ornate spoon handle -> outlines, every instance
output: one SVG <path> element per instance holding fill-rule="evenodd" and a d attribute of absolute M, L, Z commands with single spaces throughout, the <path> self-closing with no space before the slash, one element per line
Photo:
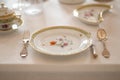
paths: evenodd
<path fill-rule="evenodd" d="M 27 30 L 28 31 L 24 31 L 23 40 L 23 47 L 20 53 L 21 58 L 22 57 L 26 57 L 28 54 L 27 48 L 29 43 L 30 32 Z"/>
<path fill-rule="evenodd" d="M 104 40 L 102 40 L 102 41 L 104 48 L 102 54 L 105 58 L 109 58 L 110 57 L 110 53 L 107 48 Z"/>
<path fill-rule="evenodd" d="M 107 39 L 107 34 L 105 30 L 101 28 L 99 29 L 98 30 L 97 35 L 98 39 L 103 43 L 104 50 L 103 48 L 102 54 L 105 58 L 109 58 L 110 57 L 110 53 L 107 48 L 105 42 Z"/>
<path fill-rule="evenodd" d="M 28 54 L 27 48 L 28 46 L 28 42 L 24 43 L 23 42 L 23 47 L 20 53 L 21 58 L 22 57 L 26 57 Z"/>

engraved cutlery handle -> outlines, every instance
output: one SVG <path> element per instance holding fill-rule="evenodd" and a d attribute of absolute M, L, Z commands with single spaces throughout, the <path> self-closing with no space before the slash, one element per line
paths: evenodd
<path fill-rule="evenodd" d="M 25 42 L 23 42 L 23 47 L 20 53 L 21 58 L 22 57 L 26 57 L 28 55 L 27 46 L 28 48 L 28 43 L 29 41 Z"/>
<path fill-rule="evenodd" d="M 20 53 L 21 58 L 22 57 L 26 57 L 28 54 L 27 48 L 29 43 L 30 33 L 27 29 L 25 32 L 24 30 L 23 39 L 23 47 Z"/>
<path fill-rule="evenodd" d="M 93 43 L 90 47 L 91 47 L 91 51 L 94 58 L 97 58 L 98 54 L 97 56 L 95 46 Z"/>
<path fill-rule="evenodd" d="M 102 54 L 105 58 L 109 58 L 110 57 L 110 53 L 107 48 L 104 40 L 100 41 L 103 43 L 103 47 L 104 47 Z"/>

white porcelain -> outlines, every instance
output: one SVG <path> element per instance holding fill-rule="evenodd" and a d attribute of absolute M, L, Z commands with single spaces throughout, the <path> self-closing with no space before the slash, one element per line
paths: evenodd
<path fill-rule="evenodd" d="M 84 2 L 86 0 L 59 0 L 60 2 L 68 4 L 75 4 Z"/>
<path fill-rule="evenodd" d="M 85 5 L 82 5 L 77 8 L 73 11 L 73 16 L 77 17 L 77 18 L 81 20 L 79 21 L 81 21 L 88 24 L 94 25 L 98 25 L 99 24 L 98 21 L 98 16 L 101 11 L 104 13 L 110 10 L 112 7 L 111 5 L 103 4 L 89 4 Z M 103 16 L 103 15 L 102 14 L 102 16 Z"/>
<path fill-rule="evenodd" d="M 0 3 L 0 18 L 3 17 L 9 16 L 14 14 L 14 11 L 8 8 L 3 4 L 5 3 Z"/>
<path fill-rule="evenodd" d="M 21 26 L 23 22 L 21 18 L 17 18 L 17 16 L 15 19 L 10 22 L 2 23 L 0 23 L 0 31 L 7 31 L 14 30 L 19 29 L 17 28 Z"/>
<path fill-rule="evenodd" d="M 16 15 L 14 11 L 13 10 L 8 8 L 9 7 L 6 7 L 4 3 L 0 3 L 0 31 L 7 31 L 12 29 L 15 28 L 16 25 L 16 28 L 22 24 L 21 15 Z"/>
<path fill-rule="evenodd" d="M 39 30 L 32 34 L 31 41 L 30 39 L 30 44 L 33 48 L 34 49 L 41 53 L 47 54 L 50 55 L 70 55 L 79 53 L 85 50 L 90 46 L 92 42 L 91 41 L 91 34 L 81 29 L 73 27 L 65 26 L 53 26 L 55 27 L 51 27 Z"/>

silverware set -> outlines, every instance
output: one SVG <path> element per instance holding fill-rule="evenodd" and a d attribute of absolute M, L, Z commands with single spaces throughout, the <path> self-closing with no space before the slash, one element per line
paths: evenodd
<path fill-rule="evenodd" d="M 103 46 L 104 50 L 103 48 L 102 54 L 105 58 L 109 58 L 110 57 L 110 53 L 107 48 L 105 41 L 107 40 L 107 34 L 105 30 L 106 29 L 101 28 L 100 23 L 104 21 L 103 17 L 102 16 L 103 12 L 101 11 L 98 16 L 99 29 L 97 31 L 97 36 L 98 40 L 102 42 Z M 94 57 L 95 59 L 97 56 L 95 49 L 95 46 L 93 44 L 89 47 L 91 47 L 92 54 Z"/>
<path fill-rule="evenodd" d="M 101 40 L 101 42 L 103 45 L 103 49 L 102 54 L 105 58 L 109 58 L 110 57 L 110 53 L 107 48 L 105 41 L 107 40 L 107 34 L 105 30 L 106 29 L 101 28 L 100 24 L 102 24 L 100 23 L 104 21 L 104 20 L 102 16 L 103 12 L 104 11 L 101 11 L 98 16 L 98 19 L 99 27 L 97 31 L 97 37 L 100 42 Z M 27 49 L 29 42 L 30 34 L 31 33 L 27 30 L 24 31 L 22 42 L 23 40 L 23 45 L 22 49 L 20 53 L 20 56 L 23 58 L 27 57 L 28 53 Z M 96 54 L 96 49 L 94 44 L 92 40 L 92 45 L 90 46 L 91 52 L 94 58 L 97 58 L 98 56 L 97 52 Z"/>
<path fill-rule="evenodd" d="M 100 23 L 104 21 L 103 17 L 102 16 L 103 12 L 102 14 L 102 11 L 101 11 L 98 16 L 99 26 L 99 28 L 97 32 L 97 38 L 100 39 L 98 40 L 102 42 L 104 48 L 102 52 L 102 54 L 105 58 L 109 58 L 110 57 L 110 53 L 107 48 L 105 41 L 107 40 L 107 34 L 105 30 L 106 29 L 101 28 Z"/>

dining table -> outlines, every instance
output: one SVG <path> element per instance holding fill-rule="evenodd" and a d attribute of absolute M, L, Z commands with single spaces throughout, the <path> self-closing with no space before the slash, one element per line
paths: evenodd
<path fill-rule="evenodd" d="M 43 5 L 42 12 L 34 15 L 30 15 L 23 12 L 25 11 L 20 11 L 21 17 L 23 21 L 22 25 L 18 27 L 18 29 L 17 30 L 7 31 L 0 31 L 0 80 L 120 80 L 120 40 L 120 9 L 120 0 L 114 0 L 110 2 L 103 2 L 104 5 L 105 4 L 112 5 L 113 7 L 112 9 L 103 16 L 104 20 L 101 24 L 102 28 L 106 29 L 108 39 L 106 41 L 106 45 L 110 53 L 110 57 L 108 58 L 103 57 L 102 54 L 103 46 L 97 37 L 97 33 L 98 25 L 92 25 L 82 22 L 77 18 L 73 16 L 73 10 L 82 5 L 91 4 L 97 4 L 102 3 L 97 1 L 91 0 L 86 0 L 82 3 L 74 4 L 68 4 L 62 3 L 58 0 L 47 0 L 43 2 Z M 38 30 L 40 30 L 45 28 L 52 27 L 53 26 L 70 26 L 82 29 L 90 33 L 92 37 L 98 57 L 94 58 L 91 52 L 91 48 L 88 48 L 84 51 L 77 54 L 65 56 L 47 55 L 34 50 L 29 44 L 27 49 L 28 51 L 28 56 L 24 58 L 20 57 L 20 52 L 23 46 L 23 42 L 22 41 L 24 30 L 29 30 L 31 35 Z M 6 5 L 11 6 L 13 0 L 8 0 L 7 2 L 6 0 Z"/>

